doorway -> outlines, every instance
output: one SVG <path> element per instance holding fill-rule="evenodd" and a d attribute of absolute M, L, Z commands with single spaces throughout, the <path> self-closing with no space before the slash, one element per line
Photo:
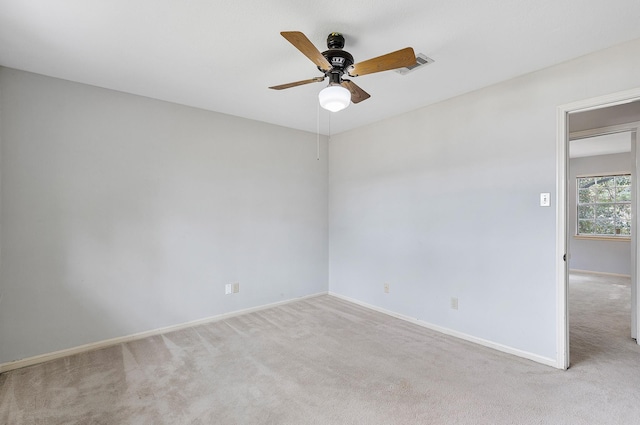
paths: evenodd
<path fill-rule="evenodd" d="M 627 133 L 631 145 L 630 152 L 630 169 L 632 181 L 631 222 L 629 238 L 629 269 L 631 292 L 631 337 L 637 339 L 637 313 L 640 302 L 637 289 L 638 264 L 636 260 L 638 216 L 636 207 L 639 193 L 636 174 L 636 165 L 640 156 L 635 146 L 637 129 L 640 124 L 640 89 L 630 91 L 574 103 L 558 107 L 558 157 L 557 200 L 557 291 L 558 306 L 557 315 L 558 322 L 557 337 L 557 367 L 565 369 L 570 366 L 569 313 L 569 273 L 571 258 L 571 241 L 576 232 L 575 222 L 570 220 L 576 212 L 574 202 L 570 203 L 572 179 L 570 175 L 570 140 L 586 139 L 598 135 Z M 591 128 L 576 129 L 575 124 L 582 121 L 587 122 Z"/>
<path fill-rule="evenodd" d="M 569 281 L 568 304 L 571 363 L 575 365 L 584 361 L 600 361 L 604 354 L 615 359 L 616 350 L 630 343 L 631 329 L 630 293 L 631 281 L 632 175 L 635 168 L 632 158 L 633 131 L 609 132 L 609 123 L 612 117 L 625 121 L 627 114 L 640 121 L 640 101 L 628 104 L 589 111 L 569 114 L 568 120 L 569 134 L 568 189 L 568 224 L 567 228 Z M 636 125 L 633 121 L 624 125 Z"/>

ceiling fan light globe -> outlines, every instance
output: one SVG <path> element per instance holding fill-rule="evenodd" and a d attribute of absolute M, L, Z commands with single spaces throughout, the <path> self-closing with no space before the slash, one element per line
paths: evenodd
<path fill-rule="evenodd" d="M 331 85 L 320 91 L 318 96 L 320 105 L 323 108 L 332 112 L 337 112 L 344 109 L 349 106 L 351 99 L 351 94 L 349 90 L 339 85 Z"/>

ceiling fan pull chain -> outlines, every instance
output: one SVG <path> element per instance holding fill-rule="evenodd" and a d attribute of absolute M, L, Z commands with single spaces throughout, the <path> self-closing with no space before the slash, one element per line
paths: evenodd
<path fill-rule="evenodd" d="M 332 141 L 331 140 L 331 113 L 329 113 L 328 116 L 328 142 Z"/>
<path fill-rule="evenodd" d="M 320 107 L 318 102 L 316 102 L 317 108 L 317 159 L 319 162 L 320 158 Z"/>

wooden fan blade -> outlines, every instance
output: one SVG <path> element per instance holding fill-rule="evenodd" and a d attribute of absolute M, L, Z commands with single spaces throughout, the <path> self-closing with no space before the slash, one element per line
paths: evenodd
<path fill-rule="evenodd" d="M 322 70 L 327 71 L 331 70 L 332 66 L 322 54 L 302 32 L 294 31 L 288 32 L 281 32 L 281 35 L 297 48 L 301 52 L 306 56 Z"/>
<path fill-rule="evenodd" d="M 353 77 L 379 72 L 415 65 L 416 61 L 416 57 L 412 48 L 408 47 L 403 49 L 371 59 L 355 64 L 348 70 L 348 74 Z"/>
<path fill-rule="evenodd" d="M 294 82 L 275 86 L 269 87 L 270 89 L 279 90 L 285 89 L 298 86 L 316 82 L 320 82 L 324 81 L 325 77 L 321 77 L 316 77 L 311 79 Z"/>
<path fill-rule="evenodd" d="M 353 82 L 349 80 L 342 80 L 344 81 L 340 84 L 351 92 L 351 102 L 355 104 L 367 99 L 371 96 L 370 95 Z"/>

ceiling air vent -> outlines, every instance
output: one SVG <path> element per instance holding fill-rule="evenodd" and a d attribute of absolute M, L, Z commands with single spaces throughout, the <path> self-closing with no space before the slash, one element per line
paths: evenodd
<path fill-rule="evenodd" d="M 429 64 L 434 62 L 434 60 L 421 53 L 416 55 L 416 64 L 409 67 L 399 68 L 395 70 L 398 74 L 405 75 Z"/>

